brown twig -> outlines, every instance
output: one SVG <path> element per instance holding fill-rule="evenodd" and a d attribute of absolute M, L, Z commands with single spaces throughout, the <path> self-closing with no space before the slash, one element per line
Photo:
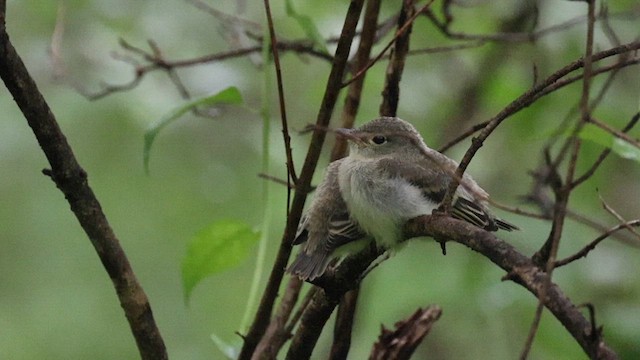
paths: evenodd
<path fill-rule="evenodd" d="M 486 121 L 481 123 L 475 124 L 471 127 L 457 136 L 457 137 L 453 139 L 438 149 L 439 152 L 445 152 L 460 142 L 477 132 L 481 130 L 488 125 L 489 121 Z"/>
<path fill-rule="evenodd" d="M 395 324 L 395 330 L 392 331 L 382 327 L 378 340 L 374 345 L 369 360 L 386 360 L 390 359 L 399 360 L 407 360 L 411 358 L 416 348 L 430 331 L 432 327 L 442 314 L 441 308 L 436 305 L 431 305 L 424 309 L 420 308 L 410 317 Z"/>
<path fill-rule="evenodd" d="M 496 115 L 488 121 L 486 126 L 480 132 L 476 137 L 472 139 L 472 144 L 469 148 L 460 162 L 457 172 L 458 178 L 460 178 L 477 152 L 482 146 L 487 137 L 505 120 L 522 109 L 529 106 L 539 98 L 545 91 L 548 87 L 552 87 L 562 78 L 568 74 L 584 66 L 584 59 L 581 58 L 571 63 L 560 69 L 524 93 L 505 107 Z M 640 41 L 635 41 L 626 44 L 593 54 L 592 61 L 598 61 L 615 55 L 640 49 Z M 446 195 L 444 202 L 446 211 L 450 211 L 451 201 L 458 185 L 457 181 L 452 181 Z"/>
<path fill-rule="evenodd" d="M 615 137 L 626 142 L 635 147 L 640 149 L 640 141 L 637 140 L 627 135 L 624 131 L 622 132 L 592 117 L 588 121 L 593 124 L 611 134 Z"/>
<path fill-rule="evenodd" d="M 338 307 L 334 328 L 333 339 L 330 353 L 328 359 L 333 360 L 343 360 L 347 359 L 351 344 L 352 333 L 360 291 L 359 286 L 343 294 Z"/>
<path fill-rule="evenodd" d="M 595 249 L 598 244 L 605 239 L 623 229 L 634 226 L 640 226 L 640 220 L 633 220 L 618 225 L 613 227 L 604 233 L 600 235 L 586 246 L 579 251 L 572 255 L 563 259 L 555 261 L 554 268 L 562 267 L 579 259 L 587 256 L 591 251 Z"/>
<path fill-rule="evenodd" d="M 129 44 L 125 41 L 121 39 L 120 44 L 125 50 L 130 51 L 140 56 L 148 62 L 148 64 L 135 66 L 133 79 L 128 82 L 120 84 L 113 84 L 103 83 L 101 90 L 91 93 L 83 90 L 82 94 L 90 100 L 97 100 L 117 92 L 127 91 L 136 87 L 147 74 L 159 70 L 177 69 L 179 68 L 196 66 L 242 57 L 254 53 L 258 53 L 263 49 L 261 44 L 253 46 L 221 52 L 183 60 L 168 60 L 155 58 L 150 54 Z M 291 42 L 280 42 L 276 45 L 279 51 L 290 51 L 302 54 L 308 54 L 322 59 L 328 61 L 333 61 L 332 57 L 316 50 L 306 42 L 295 41 Z M 121 56 L 117 57 L 122 60 Z"/>
<path fill-rule="evenodd" d="M 612 152 L 611 148 L 606 148 L 608 149 L 603 150 L 594 163 L 584 174 L 579 177 L 573 182 L 572 187 L 576 187 L 590 178 L 595 172 L 602 163 L 608 156 Z M 622 133 L 626 133 L 632 129 L 636 125 L 640 119 L 640 112 L 633 116 L 630 122 L 622 129 Z"/>
<path fill-rule="evenodd" d="M 137 280 L 124 251 L 107 220 L 99 202 L 88 183 L 87 174 L 80 165 L 59 126 L 51 110 L 10 41 L 5 26 L 5 0 L 0 0 L 0 76 L 24 115 L 51 166 L 49 172 L 50 176 L 67 200 L 73 212 L 95 249 L 104 267 L 112 281 L 138 347 L 142 359 L 168 359 L 164 343 L 154 319 L 148 299 L 142 287 Z"/>
<path fill-rule="evenodd" d="M 571 154 L 564 181 L 564 186 L 556 192 L 556 201 L 551 231 L 548 240 L 537 254 L 545 254 L 542 259 L 546 261 L 545 270 L 548 275 L 548 280 L 538 296 L 539 301 L 529 334 L 521 352 L 520 359 L 526 359 L 531 349 L 534 337 L 537 332 L 541 317 L 545 299 L 551 285 L 551 279 L 564 226 L 569 198 L 573 189 L 572 184 L 574 180 L 578 158 L 581 147 L 581 140 L 575 136 L 589 120 L 591 112 L 589 101 L 590 96 L 593 56 L 593 46 L 595 19 L 595 0 L 590 0 L 588 4 L 588 21 L 585 54 L 584 58 L 582 91 L 580 103 L 581 118 L 574 130 L 574 136 L 570 137 L 573 144 Z"/>
<path fill-rule="evenodd" d="M 375 57 L 364 67 L 360 69 L 349 80 L 344 82 L 341 86 L 344 87 L 348 86 L 351 82 L 355 81 L 359 77 L 360 77 L 381 59 L 391 47 L 398 38 L 402 36 L 404 32 L 408 30 L 419 14 L 429 8 L 434 1 L 435 0 L 430 0 L 412 16 L 407 20 L 404 24 L 396 33 L 393 39 L 381 50 L 379 54 Z"/>
<path fill-rule="evenodd" d="M 333 360 L 346 359 L 350 349 L 352 333 L 357 303 L 359 296 L 359 288 L 354 288 L 343 296 L 340 302 L 335 322 L 333 341 L 329 358 Z M 377 24 L 380 11 L 381 0 L 368 0 L 364 11 L 362 31 L 357 51 L 354 58 L 354 68 L 359 69 L 366 65 L 370 57 L 372 48 L 376 38 L 378 28 Z M 353 127 L 361 99 L 366 74 L 351 83 L 348 89 L 341 115 L 341 125 L 344 129 Z M 345 156 L 347 146 L 345 138 L 338 137 L 331 152 L 331 162 Z"/>
<path fill-rule="evenodd" d="M 376 35 L 377 23 L 380 10 L 380 0 L 369 0 L 365 9 L 362 31 L 358 48 L 354 60 L 352 68 L 359 69 L 365 66 L 369 60 L 372 48 L 376 39 Z M 348 89 L 341 115 L 341 127 L 346 128 L 351 128 L 355 122 L 355 118 L 360 105 L 365 76 L 363 76 L 351 83 Z M 347 140 L 341 137 L 337 137 L 335 144 L 332 150 L 330 159 L 333 161 L 345 156 L 347 147 Z"/>
<path fill-rule="evenodd" d="M 288 175 L 294 184 L 298 183 L 293 160 L 292 151 L 290 142 L 286 106 L 280 62 L 279 52 L 277 47 L 278 41 L 276 36 L 269 3 L 269 0 L 264 0 L 264 4 L 267 20 L 270 38 L 271 50 L 273 56 L 278 93 L 283 138 L 285 150 Z"/>
<path fill-rule="evenodd" d="M 315 130 L 298 180 L 283 236 L 269 279 L 254 320 L 247 334 L 239 356 L 239 360 L 245 360 L 251 357 L 257 344 L 262 337 L 269 323 L 273 307 L 291 251 L 292 244 L 310 186 L 311 180 L 317 164 L 326 134 L 324 131 Z M 355 34 L 356 27 L 363 5 L 364 0 L 353 0 L 348 8 L 341 36 L 337 46 L 333 64 L 329 77 L 321 106 L 317 117 L 316 124 L 321 127 L 327 127 L 337 100 L 343 75 L 347 64 L 350 47 Z"/>
<path fill-rule="evenodd" d="M 534 42 L 544 37 L 576 26 L 584 23 L 588 21 L 588 16 L 581 16 L 570 19 L 562 23 L 550 26 L 546 28 L 534 31 L 524 32 L 501 32 L 490 34 L 471 34 L 452 31 L 449 26 L 453 23 L 453 17 L 449 11 L 445 17 L 445 21 L 440 21 L 430 9 L 423 13 L 434 25 L 441 33 L 451 39 L 472 41 L 495 42 L 506 42 L 510 43 L 523 42 Z M 626 12 L 613 14 L 606 14 L 610 17 L 628 17 L 631 21 L 640 16 L 640 12 L 630 13 Z M 601 14 L 596 17 L 599 19 L 605 15 Z M 443 5 L 443 9 L 447 8 Z"/>
<path fill-rule="evenodd" d="M 414 6 L 416 0 L 403 0 L 402 6 L 398 20 L 398 32 L 387 68 L 384 87 L 382 91 L 382 101 L 379 110 L 380 116 L 396 116 L 400 95 L 400 83 L 405 64 L 405 60 L 409 49 L 410 38 L 412 27 L 412 21 L 407 20 L 416 18 Z"/>
<path fill-rule="evenodd" d="M 277 311 L 267 329 L 265 335 L 258 344 L 251 360 L 260 360 L 275 359 L 279 351 L 284 344 L 290 337 L 290 330 L 285 326 L 289 320 L 298 298 L 301 289 L 302 281 L 296 277 L 292 277 L 287 285 L 283 298 Z"/>
<path fill-rule="evenodd" d="M 605 210 L 613 216 L 622 224 L 626 224 L 627 220 L 622 217 L 617 211 L 604 200 L 600 194 L 599 193 L 599 197 L 602 205 Z M 640 239 L 640 234 L 634 229 L 630 226 L 626 226 L 627 230 L 637 238 L 635 239 Z"/>

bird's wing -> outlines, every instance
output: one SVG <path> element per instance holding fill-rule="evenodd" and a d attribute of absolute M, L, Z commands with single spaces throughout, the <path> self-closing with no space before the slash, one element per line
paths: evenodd
<path fill-rule="evenodd" d="M 439 204 L 443 200 L 450 182 L 451 178 L 446 172 L 427 161 L 398 161 L 397 158 L 383 158 L 378 161 L 378 166 L 381 173 L 386 175 L 391 178 L 400 178 L 421 189 L 424 196 L 435 203 Z"/>
<path fill-rule="evenodd" d="M 455 171 L 457 164 L 452 160 L 445 158 L 442 154 L 438 154 L 444 162 L 439 166 L 427 159 L 411 162 L 388 158 L 379 160 L 379 166 L 388 176 L 401 178 L 420 188 L 426 198 L 438 204 L 443 201 L 452 178 L 448 171 Z M 494 231 L 500 228 L 507 230 L 512 230 L 517 228 L 501 220 L 497 225 L 496 220 L 486 207 L 485 202 L 487 195 L 470 177 L 466 176 L 462 180 L 466 186 L 459 186 L 453 199 L 452 217 L 462 220 L 489 231 Z M 482 198 L 480 200 L 475 197 L 473 193 L 477 196 Z M 469 187 L 471 191 L 464 189 Z"/>
<path fill-rule="evenodd" d="M 352 219 L 347 210 L 346 205 L 340 211 L 336 211 L 332 216 L 329 223 L 328 234 L 329 232 L 328 238 L 325 244 L 325 249 L 330 252 L 347 243 L 361 239 L 366 235 L 357 223 Z"/>
<path fill-rule="evenodd" d="M 346 206 L 342 200 L 343 205 L 336 207 L 334 204 L 332 213 L 328 221 L 327 234 L 326 242 L 324 242 L 324 249 L 329 253 L 344 244 L 361 239 L 366 235 L 357 223 L 350 216 Z M 305 213 L 297 230 L 296 236 L 294 242 L 294 246 L 303 243 L 308 239 L 310 230 L 308 213 Z"/>
<path fill-rule="evenodd" d="M 343 159 L 332 162 L 328 167 L 324 179 L 318 187 L 312 204 L 301 220 L 295 239 L 293 244 L 300 244 L 308 240 L 313 244 L 308 244 L 308 250 L 319 249 L 328 253 L 345 244 L 363 238 L 365 234 L 356 222 L 350 216 L 346 205 L 340 193 L 338 181 L 338 168 Z"/>

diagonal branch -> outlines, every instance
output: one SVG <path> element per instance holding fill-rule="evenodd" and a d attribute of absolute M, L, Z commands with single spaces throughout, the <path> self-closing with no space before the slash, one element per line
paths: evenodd
<path fill-rule="evenodd" d="M 442 216 L 423 216 L 410 220 L 405 228 L 406 237 L 425 236 L 430 236 L 436 239 L 449 239 L 462 244 L 483 255 L 508 273 L 508 279 L 521 285 L 541 300 L 543 304 L 562 324 L 574 338 L 588 356 L 593 359 L 617 359 L 616 354 L 605 343 L 600 332 L 593 333 L 591 324 L 557 285 L 552 282 L 548 274 L 542 269 L 535 265 L 533 261 L 519 252 L 509 244 L 499 239 L 492 233 L 480 229 L 462 221 Z"/>
<path fill-rule="evenodd" d="M 552 282 L 548 274 L 534 263 L 530 258 L 522 254 L 509 244 L 499 239 L 492 233 L 483 230 L 463 221 L 440 215 L 424 215 L 408 221 L 404 229 L 406 239 L 425 236 L 458 242 L 479 253 L 507 272 L 506 278 L 522 286 L 542 300 L 543 305 L 554 315 L 573 337 L 591 359 L 616 359 L 617 355 L 608 346 L 604 341 L 600 330 L 592 331 L 598 327 L 593 326 L 557 285 Z M 358 276 L 381 254 L 381 250 L 368 248 L 363 252 L 349 256 L 333 271 L 328 272 L 312 282 L 324 290 L 317 292 L 311 304 L 303 316 L 300 327 L 292 341 L 289 359 L 299 359 L 292 355 L 311 355 L 304 351 L 310 343 L 315 343 L 326 321 L 338 302 L 341 295 L 358 284 L 360 280 Z"/>
<path fill-rule="evenodd" d="M 484 142 L 502 122 L 519 111 L 529 106 L 539 98 L 549 87 L 553 87 L 558 82 L 565 76 L 574 71 L 584 67 L 584 58 L 580 58 L 558 70 L 525 92 L 505 107 L 491 119 L 487 123 L 476 137 L 472 138 L 472 144 L 463 157 L 456 172 L 458 178 L 460 178 L 477 152 L 482 147 Z M 596 53 L 591 56 L 591 61 L 596 62 L 612 56 L 640 49 L 640 41 L 634 41 L 629 43 Z M 458 186 L 458 181 L 452 181 L 450 185 L 443 203 L 445 204 L 445 211 L 450 210 L 451 202 L 454 193 Z"/>
<path fill-rule="evenodd" d="M 424 309 L 420 308 L 410 317 L 395 324 L 395 330 L 391 331 L 383 327 L 378 340 L 374 345 L 369 360 L 383 360 L 387 359 L 402 360 L 409 360 L 417 347 L 429 332 L 436 321 L 440 318 L 442 311 L 440 307 L 436 305 L 431 305 Z"/>
<path fill-rule="evenodd" d="M 337 46 L 333 63 L 327 84 L 324 96 L 316 121 L 317 127 L 314 131 L 295 191 L 283 236 L 269 279 L 254 320 L 249 331 L 246 335 L 239 359 L 249 359 L 255 350 L 256 346 L 264 334 L 270 320 L 272 311 L 292 248 L 292 244 L 314 173 L 326 135 L 322 128 L 327 128 L 340 91 L 340 86 L 346 67 L 351 46 L 362 8 L 365 0 L 353 0 L 348 8 L 340 39 Z"/>
<path fill-rule="evenodd" d="M 394 47 L 391 53 L 389 62 L 386 73 L 385 84 L 382 94 L 382 101 L 379 112 L 383 116 L 396 116 L 399 102 L 400 92 L 400 83 L 405 64 L 405 60 L 409 49 L 411 30 L 412 32 L 412 22 L 407 20 L 415 18 L 414 0 L 404 0 L 402 6 L 398 20 L 399 35 L 394 43 Z"/>
<path fill-rule="evenodd" d="M 52 112 L 10 41 L 5 26 L 5 0 L 0 2 L 0 76 L 24 115 L 52 168 L 45 171 L 63 193 L 77 219 L 92 243 L 104 267 L 111 279 L 136 341 L 142 359 L 167 359 L 165 345 L 155 322 L 147 296 L 135 276 L 124 251 L 107 220 L 99 202 L 88 183 L 87 174 L 77 161 Z"/>

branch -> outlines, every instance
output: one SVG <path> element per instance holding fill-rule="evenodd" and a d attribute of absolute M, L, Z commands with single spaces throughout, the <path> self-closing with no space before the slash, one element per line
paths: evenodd
<path fill-rule="evenodd" d="M 568 202 L 573 189 L 572 184 L 574 180 L 578 158 L 582 144 L 581 139 L 576 136 L 588 121 L 591 111 L 589 104 L 590 97 L 593 57 L 593 37 L 595 21 L 595 1 L 588 1 L 588 20 L 586 46 L 584 57 L 582 91 L 580 102 L 581 117 L 570 139 L 572 146 L 571 156 L 567 168 L 563 186 L 556 191 L 556 199 L 551 230 L 547 240 L 540 250 L 533 257 L 543 254 L 537 258 L 545 262 L 545 270 L 549 278 L 538 297 L 538 305 L 531 325 L 530 331 L 521 354 L 521 359 L 526 359 L 529 353 L 541 319 L 544 300 L 551 285 L 551 280 L 567 214 Z"/>
<path fill-rule="evenodd" d="M 136 87 L 148 73 L 160 70 L 170 72 L 180 68 L 201 65 L 242 57 L 251 54 L 261 52 L 263 44 L 211 54 L 189 59 L 181 60 L 168 60 L 161 57 L 154 56 L 152 53 L 148 53 L 129 44 L 125 40 L 120 40 L 120 44 L 125 50 L 130 51 L 142 57 L 149 64 L 141 65 L 135 65 L 134 75 L 133 79 L 128 82 L 120 84 L 110 84 L 104 83 L 101 90 L 93 93 L 85 91 L 80 91 L 84 96 L 91 100 L 97 100 L 117 92 L 126 91 L 130 90 Z M 306 42 L 300 41 L 293 41 L 291 42 L 277 42 L 277 48 L 281 51 L 289 51 L 301 54 L 308 54 L 329 61 L 333 61 L 332 57 L 316 50 Z M 126 62 L 132 62 L 130 59 Z"/>
<path fill-rule="evenodd" d="M 334 327 L 333 341 L 329 359 L 334 360 L 346 359 L 350 350 L 353 327 L 359 295 L 359 288 L 356 287 L 344 295 L 340 301 Z M 365 67 L 371 55 L 372 47 L 376 40 L 378 18 L 380 10 L 381 0 L 368 0 L 363 18 L 362 32 L 352 68 L 359 69 Z M 341 117 L 341 127 L 346 128 L 353 127 L 361 99 L 366 74 L 357 79 L 349 85 Z M 330 160 L 334 161 L 345 156 L 347 148 L 346 140 L 338 136 L 332 150 Z"/>
<path fill-rule="evenodd" d="M 539 298 L 544 291 L 545 296 L 541 298 L 542 303 L 557 318 L 583 349 L 588 356 L 593 359 L 617 359 L 616 354 L 605 344 L 600 332 L 594 333 L 589 322 L 557 285 L 553 283 L 547 273 L 535 265 L 531 259 L 518 252 L 509 244 L 497 238 L 491 233 L 459 220 L 441 216 L 422 216 L 409 221 L 405 227 L 405 233 L 407 237 L 430 236 L 436 239 L 449 239 L 462 244 L 483 255 L 508 273 L 507 278 L 521 285 Z"/>
<path fill-rule="evenodd" d="M 412 15 L 396 33 L 393 39 L 381 50 L 379 54 L 375 57 L 364 67 L 358 70 L 356 74 L 352 76 L 352 78 L 342 84 L 342 87 L 346 87 L 363 75 L 370 68 L 382 58 L 390 48 L 406 31 L 410 29 L 417 16 L 424 11 L 430 7 L 434 0 L 431 0 Z"/>
<path fill-rule="evenodd" d="M 522 254 L 509 244 L 499 239 L 492 233 L 483 230 L 463 221 L 440 215 L 424 215 L 408 221 L 404 229 L 405 239 L 424 236 L 431 237 L 437 241 L 448 240 L 460 243 L 481 254 L 508 273 L 506 278 L 524 287 L 537 297 L 546 294 L 541 300 L 543 304 L 560 322 L 574 338 L 588 356 L 594 359 L 617 359 L 616 354 L 604 342 L 601 332 L 591 330 L 598 327 L 592 325 L 556 284 L 552 282 L 548 274 L 540 268 L 528 257 Z M 310 307 L 305 312 L 299 329 L 292 341 L 289 354 L 293 354 L 289 359 L 298 359 L 294 355 L 308 355 L 299 359 L 310 357 L 309 343 L 315 344 L 328 317 L 338 302 L 342 294 L 358 285 L 360 280 L 359 276 L 383 251 L 372 247 L 348 257 L 333 271 L 329 271 L 312 282 L 323 289 L 316 294 Z"/>
<path fill-rule="evenodd" d="M 402 6 L 398 20 L 398 35 L 393 48 L 387 68 L 384 88 L 382 92 L 382 101 L 379 112 L 383 116 L 396 116 L 399 101 L 400 91 L 400 83 L 405 64 L 405 60 L 409 49 L 409 42 L 412 29 L 412 21 L 417 16 L 414 7 L 415 0 L 404 0 Z"/>
<path fill-rule="evenodd" d="M 285 97 L 284 93 L 280 59 L 277 47 L 278 41 L 275 32 L 273 20 L 270 9 L 269 0 L 264 0 L 265 10 L 267 17 L 271 48 L 271 52 L 273 56 L 277 82 L 278 95 L 281 119 L 284 144 L 286 156 L 286 161 L 288 175 L 295 185 L 297 178 L 293 161 L 288 125 Z"/>
<path fill-rule="evenodd" d="M 582 58 L 567 65 L 554 73 L 524 93 L 504 108 L 490 120 L 477 136 L 472 139 L 472 144 L 465 154 L 460 163 L 456 172 L 458 178 L 461 178 L 469 164 L 488 136 L 505 120 L 524 108 L 529 106 L 545 93 L 547 89 L 553 87 L 562 78 L 572 72 L 584 66 L 584 59 Z M 616 55 L 640 49 L 640 40 L 629 43 L 596 53 L 591 56 L 591 61 L 595 62 Z M 451 183 L 444 200 L 445 210 L 449 210 L 453 196 L 459 184 L 454 179 Z"/>
<path fill-rule="evenodd" d="M 128 260 L 102 210 L 100 204 L 88 183 L 87 174 L 77 161 L 52 112 L 10 41 L 5 26 L 5 0 L 0 2 L 0 76 L 24 115 L 51 166 L 47 172 L 68 201 L 72 210 L 94 247 L 104 267 L 111 279 L 136 341 L 142 359 L 167 359 L 165 345 L 155 322 L 147 296 L 135 276 Z"/>
<path fill-rule="evenodd" d="M 377 24 L 380 8 L 380 0 L 369 0 L 364 14 L 362 32 L 352 68 L 357 69 L 363 68 L 368 63 L 371 53 L 371 51 L 376 39 L 376 34 Z M 361 100 L 365 77 L 363 76 L 350 84 L 342 111 L 341 118 L 341 126 L 344 128 L 351 128 L 355 122 L 355 118 L 358 111 Z M 330 159 L 333 161 L 345 156 L 347 148 L 347 141 L 341 137 L 337 137 Z"/>
<path fill-rule="evenodd" d="M 301 217 L 313 174 L 317 165 L 326 133 L 319 128 L 327 128 L 340 90 L 340 84 L 345 70 L 352 41 L 355 35 L 355 31 L 363 5 L 364 0 L 352 0 L 346 14 L 341 36 L 337 46 L 335 55 L 324 96 L 316 121 L 317 128 L 313 133 L 310 145 L 295 189 L 295 193 L 287 219 L 287 223 L 276 259 L 253 323 L 246 336 L 239 358 L 241 360 L 245 360 L 250 358 L 268 326 L 272 311 L 290 254 L 294 237 Z"/>
<path fill-rule="evenodd" d="M 383 327 L 378 341 L 374 345 L 369 360 L 384 360 L 388 359 L 401 360 L 409 360 L 417 347 L 429 332 L 434 324 L 440 317 L 442 312 L 441 308 L 435 305 L 431 305 L 425 309 L 418 309 L 412 316 L 405 320 L 396 323 L 394 332 Z"/>
<path fill-rule="evenodd" d="M 576 253 L 566 258 L 556 261 L 554 266 L 555 268 L 559 267 L 564 266 L 581 258 L 585 257 L 602 241 L 620 230 L 629 228 L 632 226 L 640 226 L 640 220 L 633 220 L 628 222 L 620 224 L 610 229 L 604 233 L 599 236 L 582 249 Z"/>
<path fill-rule="evenodd" d="M 454 20 L 450 13 L 445 14 L 446 19 L 444 22 L 438 19 L 431 10 L 426 10 L 424 14 L 442 34 L 451 39 L 471 41 L 496 42 L 516 43 L 519 42 L 534 42 L 544 37 L 576 26 L 588 21 L 588 16 L 579 16 L 559 24 L 553 25 L 546 28 L 534 31 L 524 32 L 500 32 L 489 34 L 471 34 L 452 31 L 450 27 Z M 622 12 L 614 14 L 600 14 L 595 18 L 616 17 L 628 17 L 628 20 L 634 20 L 640 16 L 640 12 L 636 11 Z"/>

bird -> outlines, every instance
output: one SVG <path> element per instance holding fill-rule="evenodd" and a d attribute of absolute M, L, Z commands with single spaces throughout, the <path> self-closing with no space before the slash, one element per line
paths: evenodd
<path fill-rule="evenodd" d="M 330 163 L 309 207 L 302 217 L 292 244 L 304 244 L 287 272 L 309 282 L 323 275 L 331 260 L 349 253 L 349 248 L 360 248 L 371 241 L 385 249 L 392 249 L 403 240 L 402 229 L 407 220 L 423 215 L 429 215 L 443 203 L 448 188 L 455 175 L 458 163 L 426 145 L 421 135 L 412 124 L 397 117 L 380 117 L 354 129 L 339 128 L 334 131 L 349 142 L 349 155 Z M 459 180 L 460 184 L 453 196 L 451 216 L 488 231 L 504 230 L 509 231 L 518 230 L 517 226 L 494 216 L 488 208 L 488 194 L 466 172 Z"/>

